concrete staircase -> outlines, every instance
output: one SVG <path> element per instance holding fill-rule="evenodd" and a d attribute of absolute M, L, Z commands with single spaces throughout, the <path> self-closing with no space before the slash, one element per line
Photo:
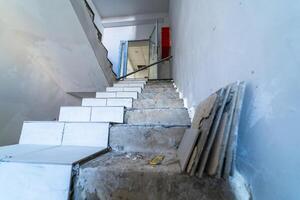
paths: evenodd
<path fill-rule="evenodd" d="M 188 113 L 183 104 L 171 81 L 149 81 L 136 79 L 132 80 L 127 80 L 114 83 L 114 87 L 108 87 L 105 92 L 98 92 L 95 98 L 83 98 L 81 107 L 61 107 L 58 121 L 46 122 L 24 122 L 23 128 L 19 144 L 0 148 L 0 196 L 7 200 L 22 199 L 28 200 L 49 199 L 55 199 L 59 200 L 68 199 L 134 199 L 231 199 L 232 195 L 225 182 L 208 179 L 195 179 L 181 173 L 180 167 L 176 157 L 176 151 L 186 128 L 190 127 L 191 123 Z M 160 165 L 154 166 L 149 165 L 149 160 L 158 155 L 163 155 L 164 159 Z"/>
<path fill-rule="evenodd" d="M 175 89 L 172 81 L 148 81 L 147 83 L 142 81 L 125 81 L 115 84 L 113 88 L 108 88 L 106 93 L 98 93 L 97 98 L 115 98 L 121 95 L 126 99 L 126 105 L 124 116 L 124 123 L 120 124 L 114 124 L 110 127 L 109 144 L 112 149 L 112 151 L 80 166 L 74 186 L 74 199 L 123 199 L 138 200 L 143 199 L 147 200 L 184 199 L 209 199 L 213 200 L 224 199 L 233 199 L 233 195 L 230 191 L 229 186 L 224 181 L 205 178 L 201 180 L 182 174 L 179 164 L 176 157 L 176 150 L 183 136 L 185 129 L 189 127 L 191 122 L 187 110 Z M 163 155 L 164 159 L 160 165 L 152 166 L 148 162 L 157 155 Z M 132 97 L 132 104 L 130 104 L 128 98 Z"/>

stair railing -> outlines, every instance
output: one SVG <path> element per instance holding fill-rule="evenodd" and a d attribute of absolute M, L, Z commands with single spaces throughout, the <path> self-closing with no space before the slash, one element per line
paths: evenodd
<path fill-rule="evenodd" d="M 172 59 L 173 56 L 168 56 L 170 57 L 167 57 L 158 61 L 148 65 L 137 70 L 133 72 L 127 74 L 116 79 L 119 80 L 123 79 L 125 78 L 136 73 L 147 69 L 158 64 Z"/>

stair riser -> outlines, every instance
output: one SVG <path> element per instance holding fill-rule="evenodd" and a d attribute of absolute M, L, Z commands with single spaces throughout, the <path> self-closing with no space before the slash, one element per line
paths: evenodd
<path fill-rule="evenodd" d="M 121 83 L 122 84 L 145 84 L 148 82 L 146 81 L 132 81 L 134 80 L 130 81 L 125 81 L 127 80 L 123 81 L 118 81 L 117 84 Z"/>
<path fill-rule="evenodd" d="M 146 84 L 142 83 L 116 83 L 112 86 L 117 87 L 137 87 L 144 88 L 144 85 Z"/>
<path fill-rule="evenodd" d="M 137 125 L 154 125 L 175 126 L 190 126 L 191 122 L 186 109 L 142 109 L 140 110 L 130 110 L 125 113 L 125 122 L 126 124 Z"/>
<path fill-rule="evenodd" d="M 123 123 L 124 119 L 124 107 L 61 107 L 59 119 L 59 121 L 66 122 L 106 122 L 119 123 Z"/>
<path fill-rule="evenodd" d="M 167 93 L 165 92 L 170 93 L 177 93 L 175 88 L 145 88 L 143 91 L 143 93 Z"/>
<path fill-rule="evenodd" d="M 126 98 L 108 98 L 104 99 L 96 98 L 92 98 L 88 99 L 83 99 L 82 102 L 82 106 L 88 106 L 92 107 L 103 106 L 123 106 L 128 108 L 132 108 L 133 104 L 133 102 L 132 98 L 124 99 Z"/>
<path fill-rule="evenodd" d="M 130 98 L 137 99 L 138 97 L 138 93 L 136 92 L 97 92 L 96 94 L 96 98 Z"/>
<path fill-rule="evenodd" d="M 182 108 L 184 107 L 183 102 L 182 100 L 176 99 L 161 99 L 157 100 L 151 99 L 141 99 L 133 101 L 133 108 Z"/>
<path fill-rule="evenodd" d="M 108 141 L 109 123 L 69 123 L 49 121 L 49 122 L 36 121 L 34 122 L 24 122 L 19 143 L 19 144 L 48 145 L 66 145 L 77 146 L 75 145 L 84 146 L 107 147 Z"/>
<path fill-rule="evenodd" d="M 149 84 L 145 85 L 144 89 L 148 89 L 149 87 L 149 89 L 154 88 L 175 88 L 173 84 L 163 84 L 159 85 L 153 84 Z"/>
<path fill-rule="evenodd" d="M 168 128 L 158 127 L 133 126 L 117 125 L 110 128 L 110 137 L 109 141 L 110 145 L 113 149 L 118 151 L 133 152 L 155 152 L 174 151 L 176 150 L 184 134 L 185 128 L 179 127 Z"/>
<path fill-rule="evenodd" d="M 142 88 L 140 87 L 107 87 L 106 90 L 108 92 L 136 92 L 140 93 L 142 92 Z"/>
<path fill-rule="evenodd" d="M 179 94 L 174 92 L 170 93 L 171 92 L 167 93 L 169 92 L 163 93 L 156 93 L 144 92 L 141 94 L 139 94 L 139 98 L 142 99 L 179 99 Z"/>

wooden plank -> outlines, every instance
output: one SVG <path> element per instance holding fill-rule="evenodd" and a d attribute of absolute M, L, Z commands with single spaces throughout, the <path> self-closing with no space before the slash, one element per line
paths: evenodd
<path fill-rule="evenodd" d="M 193 129 L 198 129 L 200 124 L 202 120 L 209 117 L 212 111 L 218 96 L 219 95 L 215 93 L 210 96 L 204 101 L 200 103 L 197 107 L 196 112 L 195 110 L 195 115 L 193 119 L 192 126 Z"/>
<path fill-rule="evenodd" d="M 211 176 L 215 175 L 216 174 L 219 163 L 220 152 L 221 152 L 224 135 L 227 124 L 228 118 L 228 113 L 224 113 L 222 116 L 221 121 L 221 123 L 218 130 L 217 135 L 212 148 L 207 164 L 206 169 L 207 174 Z"/>
<path fill-rule="evenodd" d="M 230 143 L 227 150 L 226 155 L 226 160 L 225 164 L 223 177 L 226 179 L 230 176 L 228 175 L 233 175 L 234 171 L 236 154 L 237 141 L 238 135 L 239 124 L 242 108 L 243 103 L 244 99 L 246 86 L 245 82 L 238 83 L 239 87 L 238 95 L 237 99 L 236 106 L 235 110 L 232 124 L 231 133 Z"/>
<path fill-rule="evenodd" d="M 225 130 L 223 144 L 222 142 L 221 149 L 219 156 L 219 164 L 217 169 L 217 173 L 216 177 L 221 179 L 221 175 L 224 164 L 224 160 L 225 154 L 227 148 L 228 140 L 229 140 L 231 127 L 234 113 L 236 105 L 237 98 L 238 92 L 238 85 L 234 85 L 232 91 L 233 89 L 233 97 L 230 104 L 228 119 L 227 126 Z"/>
<path fill-rule="evenodd" d="M 186 129 L 185 133 L 181 141 L 181 142 L 177 151 L 177 156 L 179 159 L 180 165 L 183 172 L 185 170 L 196 142 L 198 138 L 199 132 L 199 130 L 197 129 Z"/>
<path fill-rule="evenodd" d="M 224 89 L 221 89 L 218 93 L 218 98 L 216 98 L 213 108 L 208 118 L 202 119 L 200 121 L 200 136 L 197 143 L 197 152 L 194 162 L 193 160 L 192 168 L 190 172 L 190 175 L 195 175 L 202 153 L 203 150 L 210 131 L 217 111 L 219 107 L 220 100 L 224 94 Z"/>
<path fill-rule="evenodd" d="M 201 154 L 199 166 L 197 171 L 197 175 L 200 179 L 202 177 L 204 169 L 206 165 L 208 157 L 209 154 L 217 132 L 221 119 L 222 115 L 230 93 L 231 87 L 231 85 L 229 85 L 228 87 L 227 85 L 225 96 L 223 99 L 222 104 L 217 113 L 216 118 L 213 125 L 204 149 L 202 155 Z"/>

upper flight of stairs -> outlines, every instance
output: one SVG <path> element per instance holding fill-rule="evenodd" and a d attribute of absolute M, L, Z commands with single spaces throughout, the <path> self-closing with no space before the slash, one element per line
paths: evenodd
<path fill-rule="evenodd" d="M 225 183 L 212 180 L 198 180 L 182 174 L 176 156 L 176 150 L 182 138 L 186 128 L 190 128 L 191 122 L 187 110 L 175 89 L 172 81 L 151 81 L 136 79 L 132 80 L 128 79 L 114 84 L 103 92 L 98 92 L 94 98 L 82 98 L 82 106 L 76 107 L 61 107 L 58 121 L 42 122 L 24 122 L 19 144 L 0 148 L 0 195 L 8 200 L 15 199 L 55 199 L 59 200 L 68 199 L 182 199 L 196 199 L 201 195 L 207 199 L 226 199 L 231 195 L 228 191 Z M 166 159 L 159 165 L 154 167 L 149 165 L 148 161 L 155 155 L 164 155 Z M 219 191 L 217 197 L 213 196 Z"/>

